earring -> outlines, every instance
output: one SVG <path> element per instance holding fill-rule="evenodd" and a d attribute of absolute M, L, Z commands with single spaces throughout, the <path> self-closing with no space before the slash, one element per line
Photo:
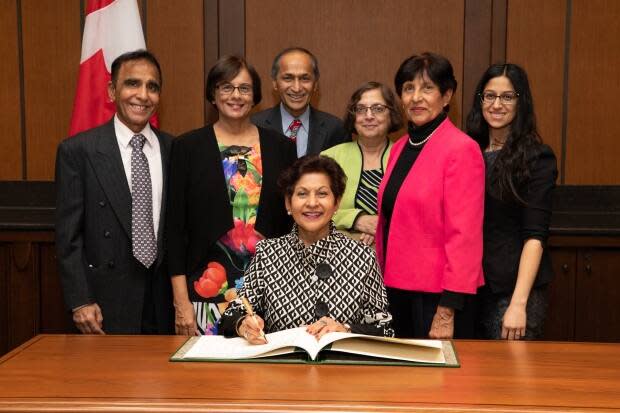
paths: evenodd
<path fill-rule="evenodd" d="M 291 215 L 291 211 L 289 210 L 287 210 L 287 214 L 290 215 Z"/>

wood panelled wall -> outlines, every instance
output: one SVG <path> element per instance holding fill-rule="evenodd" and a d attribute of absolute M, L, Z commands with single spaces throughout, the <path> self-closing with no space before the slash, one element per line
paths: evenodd
<path fill-rule="evenodd" d="M 620 95 L 620 27 L 620 2 L 615 0 L 593 0 L 581 1 L 573 0 L 570 39 L 570 57 L 568 67 L 567 99 L 569 103 L 567 117 L 566 154 L 566 183 L 587 184 L 591 182 L 606 184 L 619 184 L 620 136 L 620 124 L 618 120 L 618 102 Z"/>
<path fill-rule="evenodd" d="M 201 1 L 191 0 L 149 0 L 146 7 L 148 45 L 157 56 L 161 64 L 164 78 L 162 103 L 159 112 L 161 126 L 172 133 L 177 134 L 187 130 L 200 127 L 204 124 L 204 80 L 205 54 L 203 30 L 204 26 L 203 5 Z"/>
<path fill-rule="evenodd" d="M 365 80 L 376 80 L 392 85 L 395 72 L 402 59 L 415 52 L 432 50 L 446 55 L 453 62 L 459 86 L 451 107 L 451 118 L 461 126 L 470 106 L 477 79 L 489 63 L 507 60 L 524 65 L 530 76 L 541 134 L 557 153 L 561 168 L 561 184 L 620 184 L 620 146 L 614 142 L 620 133 L 620 125 L 612 121 L 620 88 L 620 30 L 616 23 L 620 13 L 620 2 L 611 0 L 446 0 L 439 2 L 424 0 L 321 0 L 289 2 L 282 0 L 139 0 L 148 45 L 162 63 L 164 82 L 160 119 L 162 128 L 176 135 L 216 119 L 212 106 L 204 101 L 205 74 L 219 56 L 231 53 L 245 54 L 262 75 L 264 96 L 260 109 L 276 103 L 268 73 L 274 54 L 283 47 L 299 44 L 316 52 L 321 64 L 320 92 L 313 102 L 321 109 L 341 116 L 350 93 Z M 85 0 L 0 0 L 0 52 L 3 60 L 0 70 L 0 135 L 3 143 L 0 152 L 0 180 L 53 180 L 56 144 L 67 135 L 80 56 L 82 15 Z"/>
<path fill-rule="evenodd" d="M 22 166 L 22 142 L 20 96 L 20 58 L 18 48 L 20 42 L 18 26 L 18 9 L 15 1 L 3 0 L 0 7 L 0 56 L 2 56 L 2 63 L 0 67 L 0 134 L 3 150 L 0 150 L 0 179 L 7 180 L 21 179 L 23 175 Z"/>
<path fill-rule="evenodd" d="M 461 0 L 449 0 L 438 2 L 422 0 L 393 0 L 386 2 L 378 2 L 370 0 L 317 0 L 310 2 L 289 2 L 285 8 L 280 0 L 263 0 L 259 1 L 246 1 L 246 56 L 264 76 L 262 109 L 272 106 L 279 101 L 268 76 L 274 55 L 280 50 L 291 45 L 302 45 L 312 51 L 319 60 L 321 72 L 318 95 L 314 100 L 315 105 L 340 117 L 344 116 L 346 105 L 353 91 L 365 81 L 376 80 L 393 87 L 394 74 L 404 58 L 416 52 L 432 50 L 447 56 L 453 65 L 457 81 L 461 86 L 463 78 L 463 40 L 465 3 Z M 450 114 L 453 120 L 460 124 L 462 89 L 457 87 Z M 273 21 L 279 22 L 275 31 Z"/>
<path fill-rule="evenodd" d="M 565 54 L 566 0 L 547 0 L 543 2 L 534 0 L 510 1 L 508 7 L 506 60 L 520 65 L 527 70 L 532 90 L 539 131 L 544 142 L 551 146 L 558 157 L 558 169 L 562 170 L 562 152 L 564 136 L 564 92 Z"/>

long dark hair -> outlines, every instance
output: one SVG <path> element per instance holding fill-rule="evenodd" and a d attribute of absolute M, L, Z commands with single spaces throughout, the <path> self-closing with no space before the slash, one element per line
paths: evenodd
<path fill-rule="evenodd" d="M 492 189 L 496 191 L 495 195 L 501 199 L 509 199 L 524 203 L 517 189 L 530 177 L 528 161 L 539 148 L 542 141 L 537 130 L 532 96 L 527 75 L 524 69 L 515 64 L 505 63 L 507 64 L 494 64 L 487 69 L 477 85 L 472 108 L 467 118 L 466 126 L 467 134 L 476 140 L 483 151 L 490 143 L 489 127 L 483 116 L 482 109 L 481 95 L 488 82 L 495 77 L 506 76 L 511 82 L 518 96 L 515 116 L 509 127 L 507 138 L 492 167 L 496 181 L 492 183 Z"/>

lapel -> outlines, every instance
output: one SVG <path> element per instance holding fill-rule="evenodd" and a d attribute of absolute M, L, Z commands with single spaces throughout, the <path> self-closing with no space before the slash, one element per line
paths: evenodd
<path fill-rule="evenodd" d="M 278 151 L 268 148 L 270 144 L 269 139 L 259 130 L 259 142 L 261 154 L 262 170 L 263 174 L 262 179 L 263 186 L 269 185 L 267 183 L 275 182 L 278 177 L 272 177 L 272 174 L 275 170 L 275 164 Z M 260 232 L 264 229 L 263 221 L 266 213 L 269 208 L 268 201 L 269 201 L 268 197 L 264 195 L 265 191 L 261 190 L 259 198 L 258 212 L 255 227 Z"/>
<path fill-rule="evenodd" d="M 111 206 L 127 235 L 131 240 L 131 196 L 121 157 L 120 152 L 115 134 L 113 120 L 107 123 L 97 130 L 97 136 L 92 137 L 96 140 L 95 147 L 95 151 L 92 158 L 92 164 L 98 179 L 109 201 Z"/>
<path fill-rule="evenodd" d="M 387 139 L 388 141 L 385 149 L 382 156 L 382 160 L 381 164 L 383 172 L 385 173 L 388 163 L 392 146 L 393 146 L 393 142 L 388 137 Z"/>
<path fill-rule="evenodd" d="M 316 154 L 320 153 L 326 139 L 326 132 L 323 126 L 323 120 L 319 116 L 316 110 L 310 106 L 310 123 L 309 127 L 308 136 L 307 154 Z"/>
<path fill-rule="evenodd" d="M 160 131 L 154 128 L 151 128 L 157 137 L 159 142 L 162 166 L 162 194 L 157 241 L 159 254 L 158 255 L 158 262 L 164 257 L 161 253 L 163 250 L 163 246 L 165 222 L 168 187 L 168 178 L 169 162 L 171 141 L 168 139 L 164 139 Z"/>
<path fill-rule="evenodd" d="M 280 131 L 283 135 L 285 131 L 282 130 L 282 119 L 280 109 L 280 103 L 271 109 L 265 121 L 270 128 L 274 130 Z"/>
<path fill-rule="evenodd" d="M 448 117 L 443 122 L 438 125 L 432 136 L 429 140 L 423 147 L 411 168 L 407 174 L 401 185 L 401 190 L 404 188 L 418 188 L 426 186 L 428 182 L 433 182 L 428 178 L 443 173 L 443 162 L 445 162 L 445 158 L 441 153 L 446 153 L 449 133 L 454 126 Z M 388 166 L 380 186 L 379 195 L 379 200 L 382 200 L 383 192 L 390 178 L 396 163 L 408 142 L 409 135 L 405 133 L 392 147 L 388 162 Z"/>
<path fill-rule="evenodd" d="M 408 135 L 406 134 L 400 138 L 393 144 L 387 161 L 387 165 L 384 169 L 384 174 L 379 187 L 378 196 L 379 216 L 381 221 L 381 209 L 383 194 L 385 188 L 390 178 L 395 165 L 407 141 Z"/>

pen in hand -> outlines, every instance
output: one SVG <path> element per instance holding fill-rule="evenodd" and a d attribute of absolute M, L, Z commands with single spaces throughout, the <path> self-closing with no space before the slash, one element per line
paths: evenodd
<path fill-rule="evenodd" d="M 267 344 L 267 340 L 264 332 L 259 326 L 258 322 L 255 317 L 255 314 L 252 307 L 250 303 L 244 295 L 241 299 L 244 306 L 248 315 L 251 317 L 254 323 L 256 328 L 260 329 L 260 336 Z"/>

